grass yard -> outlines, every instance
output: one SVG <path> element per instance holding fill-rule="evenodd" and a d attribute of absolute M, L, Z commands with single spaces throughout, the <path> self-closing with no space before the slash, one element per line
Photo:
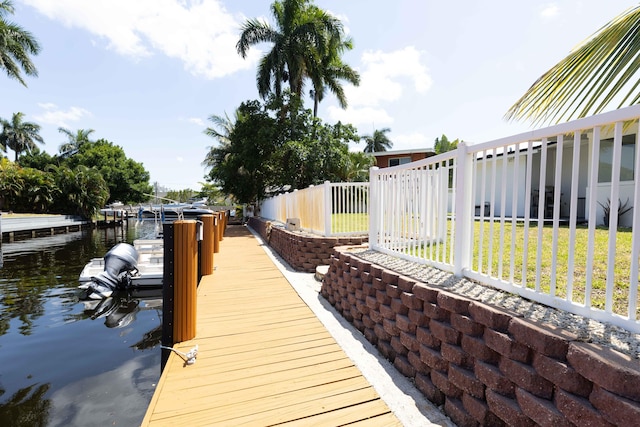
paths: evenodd
<path fill-rule="evenodd" d="M 525 227 L 523 222 L 516 223 L 514 245 L 511 244 L 514 231 L 510 221 L 504 224 L 502 257 L 500 254 L 501 233 L 499 220 L 495 220 L 492 229 L 489 221 L 485 220 L 482 225 L 476 220 L 472 244 L 472 270 L 518 284 L 526 283 L 526 288 L 535 289 L 538 276 L 540 280 L 540 291 L 549 294 L 555 276 L 555 296 L 566 299 L 569 276 L 573 278 L 572 302 L 585 303 L 587 277 L 591 276 L 591 306 L 601 309 L 605 309 L 609 229 L 604 227 L 596 228 L 592 269 L 587 273 L 588 230 L 586 226 L 577 226 L 575 239 L 571 242 L 569 226 L 559 227 L 558 231 L 555 274 L 552 274 L 553 246 L 553 227 L 549 225 L 542 228 L 542 251 L 538 256 L 539 229 L 535 223 L 530 224 L 528 232 L 528 246 L 525 253 L 524 239 Z M 630 229 L 619 229 L 616 235 L 616 248 L 614 272 L 613 305 L 613 312 L 627 317 L 630 281 L 632 233 Z M 447 259 L 451 244 L 450 235 L 453 223 L 448 220 L 447 225 L 446 255 L 441 252 L 445 249 L 442 242 L 407 248 L 406 251 L 417 257 L 442 261 L 442 255 Z M 571 246 L 574 252 L 573 271 L 569 273 L 569 250 Z M 635 316 L 640 317 L 640 299 L 639 297 Z M 513 266 L 510 258 L 513 251 Z"/>
<path fill-rule="evenodd" d="M 538 250 L 539 228 L 531 225 L 528 232 L 529 241 L 526 257 L 524 253 L 525 228 L 523 223 L 518 223 L 515 228 L 513 279 L 514 283 L 523 283 L 523 266 L 526 261 L 524 272 L 527 287 L 534 290 L 539 266 L 540 287 L 543 292 L 548 293 L 555 276 L 556 295 L 562 298 L 566 297 L 569 274 L 573 277 L 573 301 L 584 303 L 587 278 L 590 273 L 592 282 L 591 305 L 601 309 L 605 308 L 608 246 L 609 242 L 609 230 L 605 228 L 596 228 L 592 271 L 587 273 L 588 230 L 585 225 L 577 227 L 574 241 L 569 240 L 570 227 L 560 227 L 558 231 L 555 275 L 552 275 L 553 245 L 553 227 L 547 226 L 542 227 L 542 252 L 538 263 Z M 492 234 L 489 222 L 484 223 L 482 250 L 480 252 L 480 222 L 475 222 L 473 257 L 473 269 L 487 274 L 490 267 L 492 275 L 509 281 L 511 271 L 511 256 L 512 248 L 511 241 L 513 229 L 511 223 L 505 223 L 503 257 L 499 258 L 500 238 L 500 223 L 495 221 Z M 616 235 L 616 247 L 614 276 L 615 286 L 613 292 L 613 312 L 627 316 L 631 260 L 631 229 L 620 229 Z M 574 252 L 574 272 L 568 271 L 570 246 Z M 489 266 L 489 244 L 493 245 L 493 258 Z M 502 262 L 502 276 L 498 274 Z M 483 261 L 479 266 L 481 253 Z M 487 238 L 493 234 L 493 239 Z"/>
<path fill-rule="evenodd" d="M 369 217 L 368 213 L 341 213 L 341 214 L 332 214 L 332 233 L 362 232 L 367 233 L 369 229 Z"/>

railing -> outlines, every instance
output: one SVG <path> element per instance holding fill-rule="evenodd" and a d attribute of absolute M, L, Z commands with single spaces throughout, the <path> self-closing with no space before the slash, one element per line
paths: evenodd
<path fill-rule="evenodd" d="M 368 183 L 331 183 L 327 181 L 323 184 L 275 196 L 265 200 L 261 203 L 260 214 L 263 218 L 285 223 L 289 219 L 295 218 L 300 219 L 300 229 L 325 236 L 332 236 L 366 234 L 369 228 L 368 207 Z"/>
<path fill-rule="evenodd" d="M 640 151 L 636 147 L 640 105 L 477 145 L 461 144 L 457 150 L 405 165 L 371 171 L 369 244 L 372 249 L 437 267 L 556 308 L 615 324 L 635 332 L 640 332 L 638 296 L 638 258 L 640 251 L 640 207 L 622 215 L 617 215 L 627 199 L 632 204 L 640 200 Z M 609 209 L 609 227 L 603 226 L 604 207 Z"/>

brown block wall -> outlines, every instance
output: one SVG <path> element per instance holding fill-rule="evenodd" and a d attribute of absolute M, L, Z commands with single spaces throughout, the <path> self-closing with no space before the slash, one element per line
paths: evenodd
<path fill-rule="evenodd" d="M 338 246 L 332 254 L 329 271 L 324 278 L 321 293 L 344 317 L 355 325 L 401 373 L 413 379 L 417 388 L 436 405 L 443 405 L 447 415 L 459 426 L 534 426 L 627 426 L 640 424 L 640 362 L 626 355 L 591 343 L 579 342 L 575 336 L 561 329 L 520 317 L 514 313 L 490 306 L 403 276 L 361 259 Z"/>
<path fill-rule="evenodd" d="M 279 227 L 272 227 L 270 222 L 258 217 L 250 217 L 248 225 L 267 241 L 272 248 L 289 264 L 297 271 L 302 271 L 311 273 L 315 272 L 317 266 L 322 265 L 329 265 L 334 246 L 355 245 L 360 245 L 368 241 L 368 237 L 319 237 L 306 235 L 296 232 L 291 232 Z"/>

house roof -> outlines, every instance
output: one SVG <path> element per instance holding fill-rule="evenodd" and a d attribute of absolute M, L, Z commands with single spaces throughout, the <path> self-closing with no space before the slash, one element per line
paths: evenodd
<path fill-rule="evenodd" d="M 421 149 L 398 150 L 390 151 L 384 151 L 369 153 L 376 157 L 386 156 L 390 156 L 407 155 L 418 153 L 425 153 L 428 157 L 432 156 L 436 154 L 433 148 L 425 148 Z"/>

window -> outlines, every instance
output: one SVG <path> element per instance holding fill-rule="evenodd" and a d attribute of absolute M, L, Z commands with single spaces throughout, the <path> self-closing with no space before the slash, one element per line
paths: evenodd
<path fill-rule="evenodd" d="M 624 135 L 622 139 L 621 164 L 620 175 L 620 181 L 634 181 L 635 140 L 635 135 Z M 598 183 L 611 183 L 613 148 L 613 139 L 606 139 L 601 141 L 600 146 L 600 150 L 598 174 Z"/>
<path fill-rule="evenodd" d="M 388 161 L 388 165 L 389 167 L 410 163 L 411 161 L 411 157 L 400 157 L 396 158 L 390 158 Z"/>

